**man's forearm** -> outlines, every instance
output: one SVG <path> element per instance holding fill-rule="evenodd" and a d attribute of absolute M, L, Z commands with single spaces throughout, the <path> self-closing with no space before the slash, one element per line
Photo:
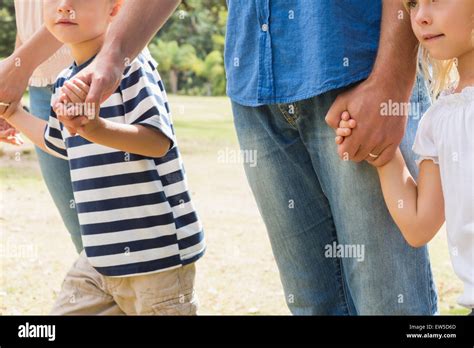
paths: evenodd
<path fill-rule="evenodd" d="M 15 51 L 13 55 L 16 59 L 19 59 L 19 66 L 23 69 L 25 69 L 25 73 L 31 75 L 35 69 L 55 53 L 63 44 L 56 39 L 43 25 L 30 39 L 25 42 L 22 42 Z M 20 44 L 19 38 L 16 45 Z"/>
<path fill-rule="evenodd" d="M 123 7 L 116 18 L 112 23 L 107 33 L 102 50 L 99 55 L 112 55 L 115 61 L 123 62 L 127 58 L 131 61 L 140 53 L 160 28 L 164 25 L 181 1 L 179 0 L 135 0 L 131 1 L 125 1 Z"/>
<path fill-rule="evenodd" d="M 407 94 L 408 99 L 414 82 L 416 71 L 418 42 L 411 29 L 410 18 L 403 5 L 402 0 L 383 0 L 380 41 L 376 59 L 371 77 L 380 77 L 384 80 L 387 80 L 403 89 Z"/>

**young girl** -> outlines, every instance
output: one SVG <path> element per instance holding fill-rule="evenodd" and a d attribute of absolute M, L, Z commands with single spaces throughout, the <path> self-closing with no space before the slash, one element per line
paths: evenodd
<path fill-rule="evenodd" d="M 439 230 L 446 217 L 448 241 L 453 268 L 464 284 L 464 291 L 458 300 L 459 304 L 472 310 L 474 306 L 474 137 L 472 133 L 474 129 L 474 39 L 473 32 L 474 0 L 405 0 L 406 7 L 409 12 L 414 33 L 419 41 L 425 75 L 430 82 L 433 99 L 437 99 L 421 119 L 413 147 L 413 151 L 419 155 L 419 177 L 417 182 L 412 178 L 399 149 L 393 159 L 385 165 L 377 168 L 385 201 L 392 216 L 407 242 L 414 247 L 419 247 L 429 242 Z M 356 120 L 350 118 L 349 112 L 344 112 L 336 133 L 336 143 L 341 144 L 346 136 L 350 136 L 352 128 L 356 127 Z"/>

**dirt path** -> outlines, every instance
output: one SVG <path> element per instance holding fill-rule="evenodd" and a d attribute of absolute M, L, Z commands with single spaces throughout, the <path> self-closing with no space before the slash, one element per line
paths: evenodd
<path fill-rule="evenodd" d="M 231 119 L 229 103 L 226 98 L 203 98 L 170 96 L 171 103 L 193 199 L 204 223 L 208 247 L 207 255 L 199 261 L 196 285 L 201 305 L 200 314 L 288 314 L 278 273 L 265 229 L 247 183 L 242 166 L 238 163 L 224 163 L 218 159 L 219 151 L 238 151 Z M 63 277 L 76 258 L 76 253 L 42 179 L 31 143 L 19 148 L 0 146 L 0 314 L 47 314 L 60 288 Z M 441 313 L 463 314 L 468 311 L 460 308 L 455 302 L 462 285 L 452 271 L 444 232 L 438 235 L 430 245 L 430 252 L 440 299 Z M 22 151 L 21 155 L 15 161 L 15 151 Z"/>

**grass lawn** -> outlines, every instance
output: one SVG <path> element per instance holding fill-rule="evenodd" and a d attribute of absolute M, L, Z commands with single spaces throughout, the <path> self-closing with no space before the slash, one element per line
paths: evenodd
<path fill-rule="evenodd" d="M 197 208 L 205 226 L 208 249 L 206 256 L 199 261 L 196 285 L 201 305 L 200 314 L 288 314 L 278 273 L 266 233 L 240 163 L 221 163 L 218 159 L 219 151 L 229 149 L 237 151 L 238 145 L 233 125 L 229 99 L 224 97 L 220 98 L 169 96 L 170 103 L 179 144 L 183 155 L 191 191 Z M 32 144 L 25 139 L 26 144 L 18 148 L 1 144 L 0 150 L 0 314 L 47 314 L 61 285 L 62 279 L 76 257 L 75 251 L 42 179 Z M 466 310 L 456 304 L 456 298 L 460 294 L 461 284 L 452 271 L 446 244 L 444 228 L 430 245 L 432 264 L 439 293 L 441 314 L 467 314 Z"/>

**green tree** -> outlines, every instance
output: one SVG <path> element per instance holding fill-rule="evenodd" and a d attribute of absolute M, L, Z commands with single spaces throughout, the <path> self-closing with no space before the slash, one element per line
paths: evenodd
<path fill-rule="evenodd" d="M 154 58 L 158 61 L 159 65 L 158 69 L 162 75 L 163 74 L 168 73 L 168 81 L 170 85 L 171 92 L 175 94 L 178 93 L 179 85 L 178 86 L 180 74 L 188 72 L 195 72 L 195 69 L 200 66 L 199 60 L 196 55 L 196 51 L 194 47 L 189 44 L 178 45 L 177 41 L 166 42 L 161 40 L 157 40 L 149 46 L 150 51 Z"/>
<path fill-rule="evenodd" d="M 14 0 L 0 0 L 0 57 L 4 57 L 9 56 L 13 52 L 16 38 L 16 25 L 14 13 L 15 13 L 14 4 Z"/>
<path fill-rule="evenodd" d="M 199 75 L 205 77 L 207 82 L 205 83 L 207 95 L 220 95 L 225 94 L 226 81 L 225 77 L 225 73 L 223 65 L 223 59 L 221 51 L 213 51 L 207 55 L 204 61 L 204 66 L 202 70 Z"/>
<path fill-rule="evenodd" d="M 160 65 L 158 69 L 164 76 L 165 84 L 169 84 L 171 92 L 193 94 L 220 95 L 225 94 L 225 75 L 223 55 L 225 36 L 225 28 L 227 17 L 226 0 L 184 0 L 155 38 L 151 47 L 152 54 Z M 194 47 L 194 56 L 190 50 L 189 46 Z M 178 61 L 170 65 L 169 59 Z"/>

